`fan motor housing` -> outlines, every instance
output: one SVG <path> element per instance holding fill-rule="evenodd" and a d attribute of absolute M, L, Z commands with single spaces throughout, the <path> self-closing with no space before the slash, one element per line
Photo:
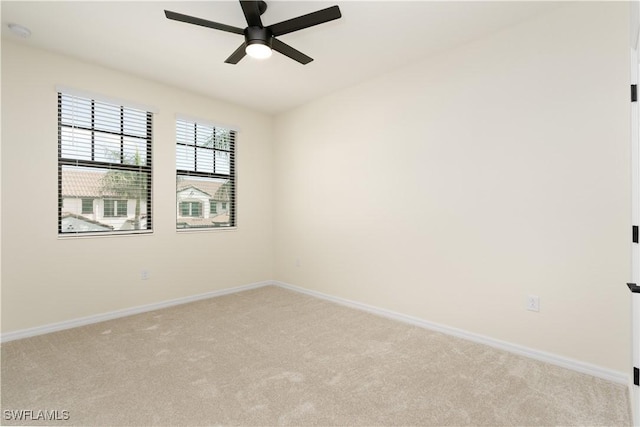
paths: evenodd
<path fill-rule="evenodd" d="M 253 26 L 247 27 L 244 31 L 245 41 L 247 46 L 253 44 L 262 44 L 267 45 L 270 49 L 272 46 L 272 33 L 268 28 Z"/>

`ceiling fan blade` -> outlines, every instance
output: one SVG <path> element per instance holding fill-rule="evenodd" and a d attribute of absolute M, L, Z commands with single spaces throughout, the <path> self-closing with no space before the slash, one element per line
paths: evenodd
<path fill-rule="evenodd" d="M 252 26 L 263 27 L 260 16 L 259 3 L 258 1 L 246 1 L 240 0 L 241 6 L 247 22 L 248 26 Z"/>
<path fill-rule="evenodd" d="M 309 63 L 314 59 L 310 57 L 282 42 L 275 38 L 272 38 L 272 49 L 304 65 Z"/>
<path fill-rule="evenodd" d="M 340 18 L 342 16 L 338 6 L 333 6 L 328 8 L 275 24 L 268 27 L 274 36 L 278 36 L 282 35 L 320 24 Z"/>
<path fill-rule="evenodd" d="M 199 18 L 170 11 L 165 10 L 165 14 L 166 18 L 173 20 L 219 30 L 237 34 L 245 34 L 243 29 L 227 25 Z"/>
<path fill-rule="evenodd" d="M 225 61 L 225 63 L 233 64 L 237 64 L 246 54 L 245 49 L 245 43 L 242 43 Z"/>

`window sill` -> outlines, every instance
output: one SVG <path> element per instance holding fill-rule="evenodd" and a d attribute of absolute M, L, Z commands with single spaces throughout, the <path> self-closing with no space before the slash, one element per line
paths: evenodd
<path fill-rule="evenodd" d="M 218 227 L 196 228 L 184 228 L 176 229 L 176 232 L 181 234 L 183 233 L 187 234 L 196 233 L 219 232 L 237 231 L 238 227 L 234 226 L 235 227 Z"/>
<path fill-rule="evenodd" d="M 74 233 L 65 233 L 57 235 L 58 240 L 87 239 L 85 238 L 109 238 L 128 237 L 146 235 L 153 235 L 154 231 L 152 230 L 141 230 L 139 231 L 135 231 L 119 232 L 115 233 L 111 232 L 110 233 L 98 232 Z"/>

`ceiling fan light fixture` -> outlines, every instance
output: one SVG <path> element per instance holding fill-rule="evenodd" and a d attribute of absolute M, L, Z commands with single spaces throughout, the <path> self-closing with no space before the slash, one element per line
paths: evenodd
<path fill-rule="evenodd" d="M 254 41 L 253 43 L 247 45 L 245 49 L 246 54 L 253 58 L 258 59 L 265 59 L 269 58 L 272 54 L 272 49 L 266 44 L 262 42 L 258 41 Z"/>
<path fill-rule="evenodd" d="M 259 59 L 269 58 L 274 50 L 304 65 L 310 63 L 313 59 L 281 41 L 277 37 L 337 19 L 342 17 L 340 10 L 337 5 L 271 25 L 265 27 L 260 17 L 267 9 L 267 5 L 264 0 L 240 0 L 240 4 L 248 26 L 244 29 L 204 19 L 166 10 L 164 11 L 167 19 L 210 28 L 231 33 L 244 35 L 245 40 L 224 62 L 228 64 L 236 64 L 246 55 Z"/>

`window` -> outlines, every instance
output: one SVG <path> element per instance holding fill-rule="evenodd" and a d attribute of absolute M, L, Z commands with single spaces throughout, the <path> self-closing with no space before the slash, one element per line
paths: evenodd
<path fill-rule="evenodd" d="M 180 208 L 181 216 L 186 217 L 202 217 L 202 206 L 200 202 L 180 202 Z"/>
<path fill-rule="evenodd" d="M 104 199 L 104 217 L 127 217 L 127 200 L 116 200 Z"/>
<path fill-rule="evenodd" d="M 182 119 L 177 119 L 176 124 L 176 169 L 177 229 L 196 229 L 224 227 L 234 227 L 236 223 L 235 200 L 235 148 L 236 132 L 230 129 Z"/>
<path fill-rule="evenodd" d="M 93 214 L 93 199 L 82 198 L 82 202 L 81 213 L 84 214 Z"/>
<path fill-rule="evenodd" d="M 151 173 L 152 153 L 152 112 L 59 92 L 58 98 L 58 232 L 63 236 L 84 233 L 113 233 L 152 231 Z"/>

